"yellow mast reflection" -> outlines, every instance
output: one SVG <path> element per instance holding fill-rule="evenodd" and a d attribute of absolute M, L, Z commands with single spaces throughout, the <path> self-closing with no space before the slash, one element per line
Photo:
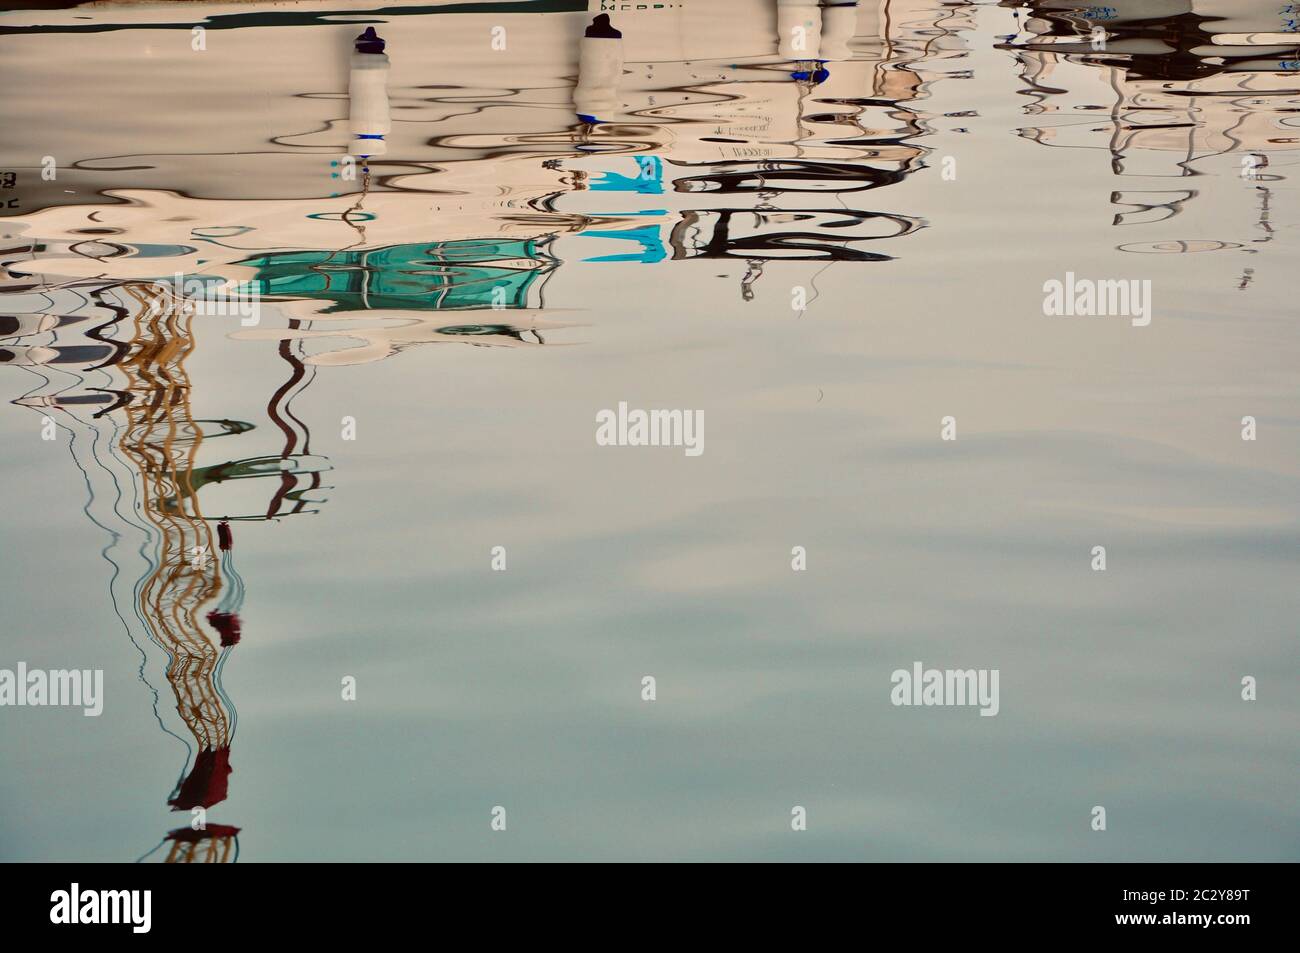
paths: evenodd
<path fill-rule="evenodd" d="M 216 601 L 223 587 L 221 554 L 230 553 L 232 536 L 223 522 L 217 541 L 201 512 L 193 481 L 197 451 L 204 435 L 191 414 L 190 383 L 184 364 L 194 347 L 191 325 L 193 311 L 159 286 L 132 282 L 121 289 L 134 302 L 128 352 L 118 364 L 130 399 L 122 409 L 127 419 L 119 448 L 140 474 L 144 516 L 157 532 L 154 568 L 138 588 L 139 608 L 154 640 L 168 652 L 167 678 L 175 697 L 177 712 L 196 742 L 194 762 L 167 802 L 176 810 L 206 809 L 226 799 L 235 713 L 219 688 L 220 665 L 239 637 L 238 613 L 211 611 L 207 617 L 212 633 L 202 624 L 203 610 Z M 204 842 L 209 860 L 230 853 L 216 849 L 220 839 L 202 838 L 203 831 L 182 830 L 171 833 L 171 857 L 191 859 Z"/>

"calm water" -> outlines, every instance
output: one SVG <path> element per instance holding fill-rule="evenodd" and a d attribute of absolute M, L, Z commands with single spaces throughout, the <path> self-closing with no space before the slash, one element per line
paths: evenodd
<path fill-rule="evenodd" d="M 0 14 L 0 262 L 1 667 L 103 669 L 104 711 L 10 706 L 0 710 L 0 858 L 9 860 L 730 859 L 1300 860 L 1296 787 L 1300 391 L 1297 311 L 1300 70 L 1295 6 L 1276 0 L 1114 0 L 1106 6 L 882 0 L 832 8 L 749 0 L 613 12 L 624 66 L 584 34 L 585 4 L 386 4 L 381 15 L 341 2 L 115 5 Z M 1000 712 L 892 706 L 890 675 L 913 665 L 1000 670 Z M 619 405 L 702 410 L 705 452 L 596 445 L 595 414 Z M 1078 278 L 1150 281 L 1152 319 L 1044 315 L 1044 282 Z M 185 311 L 175 275 L 240 285 L 237 303 Z M 387 41 L 387 128 L 378 59 L 349 59 L 364 26 Z M 791 831 L 793 806 L 807 808 L 807 831 Z"/>

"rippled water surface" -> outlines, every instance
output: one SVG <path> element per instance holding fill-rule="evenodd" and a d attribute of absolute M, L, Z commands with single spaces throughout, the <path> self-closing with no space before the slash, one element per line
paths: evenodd
<path fill-rule="evenodd" d="M 1300 860 L 1296 799 L 1300 328 L 1297 324 L 1300 12 L 1280 0 L 1116 0 L 1104 5 L 877 0 L 831 6 L 758 0 L 603 5 L 621 34 L 622 70 L 582 35 L 602 3 L 320 3 L 110 4 L 0 14 L 0 475 L 0 667 L 103 669 L 104 711 L 12 706 L 0 710 L 0 857 L 13 860 L 706 859 Z M 1000 712 L 891 705 L 891 672 L 914 665 L 1000 671 Z M 619 406 L 701 410 L 704 449 L 598 446 L 596 414 Z M 1150 317 L 1045 315 L 1045 282 L 1078 279 L 1150 282 Z M 368 25 L 386 42 L 387 67 L 352 45 Z M 791 831 L 793 806 L 807 808 L 807 831 Z"/>

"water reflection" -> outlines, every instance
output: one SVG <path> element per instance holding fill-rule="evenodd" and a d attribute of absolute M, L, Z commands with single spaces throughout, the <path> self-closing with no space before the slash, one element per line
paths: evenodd
<path fill-rule="evenodd" d="M 1300 147 L 1295 111 L 1300 102 L 1300 43 L 1294 6 L 1263 0 L 1118 0 L 1110 4 L 1086 6 L 1054 0 L 1003 4 L 1026 10 L 1021 31 L 1002 46 L 1017 53 L 1033 104 L 1027 112 L 1040 116 L 1056 115 L 1054 123 L 1022 129 L 1023 136 L 1047 147 L 1107 150 L 1114 176 L 1151 179 L 1152 188 L 1113 191 L 1114 225 L 1150 224 L 1177 218 L 1194 203 L 1199 191 L 1192 182 L 1156 186 L 1159 179 L 1186 180 L 1209 174 L 1239 175 L 1255 193 L 1242 192 L 1243 218 L 1253 221 L 1251 245 L 1267 244 L 1273 237 L 1269 216 L 1273 195 L 1269 184 L 1281 177 L 1269 171 L 1271 155 L 1286 155 Z M 1084 90 L 1059 88 L 1056 66 L 1063 61 L 1094 69 L 1113 95 L 1108 105 L 1078 101 Z M 1147 253 L 1174 253 L 1241 248 L 1240 241 L 1170 241 L 1118 244 L 1120 250 Z M 1105 111 L 1106 123 L 1060 121 L 1065 110 Z"/>
<path fill-rule="evenodd" d="M 379 361 L 417 344 L 540 346 L 578 321 L 547 318 L 544 288 L 560 268 L 578 264 L 743 258 L 746 300 L 769 260 L 881 263 L 893 257 L 879 248 L 925 225 L 921 218 L 849 205 L 924 168 L 924 81 L 912 68 L 932 44 L 932 13 L 911 27 L 899 11 L 925 4 L 812 4 L 744 3 L 753 20 L 737 34 L 685 7 L 655 19 L 635 17 L 628 42 L 604 14 L 587 25 L 576 63 L 556 60 L 545 75 L 572 78 L 573 121 L 555 127 L 552 109 L 518 107 L 498 117 L 500 104 L 546 94 L 544 82 L 479 92 L 431 82 L 390 89 L 391 63 L 411 63 L 443 17 L 399 18 L 355 36 L 347 68 L 348 118 L 275 130 L 276 152 L 258 148 L 205 157 L 178 151 L 171 130 L 145 130 L 131 142 L 131 156 L 93 132 L 74 138 L 80 158 L 53 184 L 30 166 L 9 174 L 23 213 L 5 223 L 3 361 L 44 376 L 46 384 L 19 400 L 74 431 L 73 454 L 90 487 L 89 511 L 108 534 L 114 601 L 122 594 L 125 540 L 136 539 L 145 565 L 126 595 L 145 639 L 159 649 L 179 726 L 159 725 L 185 742 L 190 756 L 167 802 L 174 811 L 206 813 L 228 797 L 237 711 L 221 680 L 224 662 L 247 635 L 233 526 L 315 512 L 328 462 L 311 454 L 309 429 L 290 407 L 321 367 Z M 283 434 L 282 452 L 200 463 L 200 446 L 241 442 L 252 422 L 194 419 L 187 365 L 202 332 L 272 345 L 289 370 L 285 380 L 268 382 L 267 421 Z M 207 823 L 171 831 L 146 858 L 180 862 L 236 860 L 238 827 Z M 224 328 L 174 290 L 197 276 L 262 302 L 268 326 Z M 270 485 L 263 506 L 225 504 L 212 494 L 246 479 Z M 709 25 L 691 49 L 680 49 L 685 17 Z M 310 93 L 296 100 L 308 113 L 321 99 Z M 123 484 L 140 505 L 124 505 Z M 140 678 L 153 692 L 145 659 Z"/>
<path fill-rule="evenodd" d="M 214 824 L 199 832 L 190 828 L 181 828 L 168 833 L 161 844 L 141 860 L 156 860 L 166 863 L 233 863 L 237 861 L 239 852 L 238 835 L 241 829 L 225 825 Z"/>
<path fill-rule="evenodd" d="M 491 132 L 501 105 L 544 93 L 544 85 L 490 91 L 390 87 L 390 59 L 400 66 L 428 41 L 431 17 L 401 19 L 351 38 L 349 121 L 327 120 L 328 133 L 276 133 L 282 151 L 218 157 L 234 178 L 192 172 L 196 157 L 164 154 L 164 142 L 128 159 L 82 159 L 70 170 L 77 194 L 100 193 L 104 202 L 74 205 L 23 170 L 24 193 L 42 206 L 23 220 L 36 236 L 11 273 L 53 284 L 90 279 L 112 282 L 203 275 L 250 287 L 299 325 L 238 332 L 241 338 L 310 341 L 309 364 L 345 364 L 380 360 L 417 343 L 540 344 L 576 322 L 543 318 L 545 282 L 565 261 L 654 263 L 701 258 L 742 258 L 755 274 L 771 259 L 884 262 L 893 256 L 878 246 L 924 227 L 922 218 L 851 206 L 848 200 L 924 169 L 924 122 L 911 104 L 926 97 L 925 83 L 911 66 L 957 30 L 935 30 L 934 14 L 925 3 L 809 4 L 740 3 L 740 32 L 692 7 L 637 18 L 626 39 L 604 14 L 587 26 L 577 63 L 555 62 L 548 72 L 573 78 L 574 123 L 547 131 L 534 120 L 555 110 L 531 109 L 519 132 Z M 315 170 L 285 177 L 282 158 L 305 152 L 318 156 Z M 412 143 L 408 129 L 428 129 L 424 143 Z M 469 311 L 443 323 L 430 312 Z M 324 177 L 321 149 L 336 150 Z"/>
<path fill-rule="evenodd" d="M 160 89 L 158 109 L 124 115 L 120 126 L 94 122 L 118 105 L 91 84 L 41 147 L 69 159 L 52 179 L 29 154 L 5 147 L 0 236 L 0 362 L 39 381 L 15 402 L 71 431 L 70 454 L 90 488 L 86 514 L 104 533 L 111 602 L 141 656 L 140 675 L 165 731 L 184 741 L 189 754 L 166 803 L 176 812 L 217 809 L 230 797 L 238 686 L 227 692 L 222 669 L 236 647 L 259 633 L 244 612 L 245 581 L 235 566 L 242 526 L 314 515 L 325 500 L 330 460 L 312 451 L 310 385 L 334 367 L 385 362 L 385 372 L 404 373 L 400 352 L 442 343 L 525 350 L 576 343 L 589 314 L 550 306 L 548 296 L 561 280 L 609 266 L 688 269 L 687 262 L 743 262 L 738 295 L 756 301 L 770 272 L 813 280 L 830 265 L 878 269 L 912 253 L 908 238 L 943 225 L 910 206 L 905 184 L 934 173 L 928 141 L 938 119 L 927 107 L 943 61 L 965 57 L 977 10 L 930 0 L 836 3 L 741 0 L 638 12 L 621 3 L 608 16 L 386 11 L 362 30 L 296 9 L 303 70 L 272 69 L 285 36 L 225 13 L 228 38 L 198 57 L 157 52 L 159 71 L 187 93 L 183 106 Z M 1223 155 L 1249 159 L 1254 245 L 1273 240 L 1269 184 L 1282 176 L 1276 155 L 1295 149 L 1296 47 L 1274 3 L 1116 2 L 1102 8 L 1050 2 L 1019 4 L 1018 31 L 997 44 L 1017 61 L 1032 127 L 1019 131 L 1029 143 L 1106 153 L 1115 177 L 1153 178 L 1109 191 L 1115 227 L 1180 223 L 1200 195 L 1195 179 Z M 274 361 L 255 390 L 266 419 L 239 420 L 225 381 L 191 382 L 194 358 L 227 340 Z M 171 830 L 147 858 L 177 862 L 237 860 L 239 828 L 216 822 Z M 171 282 L 198 277 L 238 290 L 262 308 L 256 325 L 193 311 Z M 168 13 L 121 10 L 93 52 L 106 73 L 133 61 L 142 21 Z M 468 63 L 497 20 L 530 41 L 528 57 Z M 1120 243 L 1126 253 L 1226 252 L 1247 243 L 1181 237 Z M 1085 67 L 1114 95 L 1101 105 L 1057 76 L 1061 63 Z M 85 26 L 71 20 L 11 28 L 49 45 Z M 21 127 L 27 103 L 0 104 L 6 127 Z M 211 142 L 175 118 L 213 116 Z M 196 390 L 218 406 L 217 417 L 195 417 Z M 231 103 L 271 102 L 264 112 Z"/>

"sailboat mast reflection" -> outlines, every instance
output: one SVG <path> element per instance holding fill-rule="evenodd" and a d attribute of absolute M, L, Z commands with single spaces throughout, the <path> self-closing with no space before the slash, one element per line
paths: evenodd
<path fill-rule="evenodd" d="M 190 383 L 184 363 L 194 346 L 191 311 L 151 286 L 127 285 L 122 290 L 135 304 L 129 355 L 117 365 L 126 380 L 125 390 L 131 397 L 123 409 L 127 419 L 119 448 L 140 474 L 145 517 L 154 528 L 153 568 L 137 587 L 138 608 L 152 639 L 169 655 L 165 674 L 175 696 L 176 712 L 195 741 L 186 768 L 167 802 L 176 811 L 205 811 L 227 799 L 236 713 L 220 682 L 223 665 L 240 639 L 243 584 L 233 566 L 230 524 L 221 522 L 217 540 L 202 513 L 196 490 L 195 459 L 205 435 L 190 411 Z M 197 843 L 207 832 L 203 823 L 185 843 Z"/>
<path fill-rule="evenodd" d="M 1098 105 L 1070 101 L 1085 93 L 1066 84 L 1079 74 L 1057 69 L 1062 63 L 1086 67 L 1089 76 L 1100 78 L 1112 93 L 1105 125 L 1056 122 L 1022 129 L 1022 137 L 1051 148 L 1091 149 L 1108 154 L 1112 174 L 1135 184 L 1111 193 L 1115 226 L 1150 224 L 1180 217 L 1199 197 L 1196 179 L 1224 169 L 1223 157 L 1238 157 L 1228 172 L 1253 187 L 1238 194 L 1251 197 L 1250 229 L 1263 235 L 1235 242 L 1182 239 L 1117 245 L 1125 252 L 1181 254 L 1267 244 L 1273 237 L 1269 223 L 1270 185 L 1281 176 L 1268 172 L 1271 156 L 1283 156 L 1300 146 L 1292 125 L 1295 98 L 1300 91 L 1300 43 L 1293 8 L 1259 0 L 1117 0 L 1106 6 L 1083 7 L 1063 0 L 1029 0 L 1021 30 L 999 47 L 1016 53 L 1032 104 L 1025 111 L 1038 118 L 1071 109 L 1098 109 Z M 1239 288 L 1245 290 L 1255 269 L 1245 269 Z"/>

